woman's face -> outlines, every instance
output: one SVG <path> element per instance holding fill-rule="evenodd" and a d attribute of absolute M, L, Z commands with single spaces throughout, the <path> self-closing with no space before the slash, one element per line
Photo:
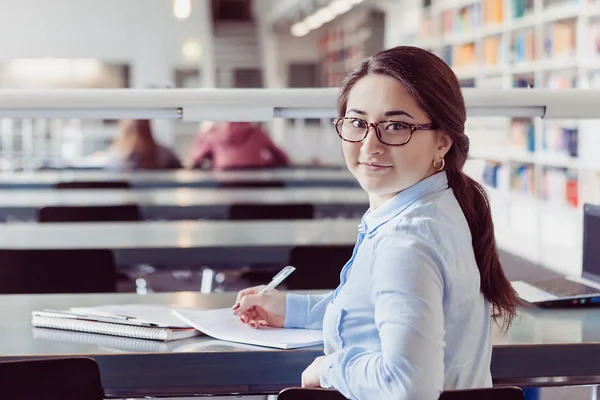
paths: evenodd
<path fill-rule="evenodd" d="M 439 166 L 440 157 L 444 156 L 452 144 L 450 137 L 442 132 L 433 130 L 416 130 L 408 143 L 402 146 L 388 146 L 379 140 L 374 129 L 370 127 L 367 136 L 362 142 L 354 143 L 343 141 L 342 146 L 345 160 L 350 171 L 369 195 L 372 207 L 376 207 L 405 189 L 436 172 L 432 164 L 434 159 Z M 419 107 L 412 96 L 401 83 L 394 78 L 382 75 L 367 75 L 359 80 L 350 91 L 345 116 L 362 120 L 371 123 L 383 121 L 395 121 L 406 124 L 430 124 L 431 120 Z M 379 128 L 383 135 L 394 135 L 402 125 L 396 124 L 380 124 Z M 359 121 L 351 120 L 354 126 L 365 126 Z"/>

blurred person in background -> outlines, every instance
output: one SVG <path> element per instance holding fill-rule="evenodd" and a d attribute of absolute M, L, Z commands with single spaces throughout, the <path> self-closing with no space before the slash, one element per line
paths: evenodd
<path fill-rule="evenodd" d="M 220 122 L 216 123 L 204 123 L 194 142 L 189 164 L 191 168 L 204 167 L 206 163 L 210 161 L 210 168 L 216 170 L 283 167 L 291 165 L 288 156 L 277 146 L 260 126 L 247 122 Z"/>
<path fill-rule="evenodd" d="M 119 125 L 119 134 L 105 155 L 107 167 L 111 169 L 137 170 L 177 169 L 182 167 L 181 163 L 178 158 L 170 149 L 157 143 L 153 137 L 151 123 L 149 120 L 122 120 Z"/>

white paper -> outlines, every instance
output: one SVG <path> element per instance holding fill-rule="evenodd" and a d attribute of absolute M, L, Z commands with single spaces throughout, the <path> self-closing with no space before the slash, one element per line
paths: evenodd
<path fill-rule="evenodd" d="M 207 310 L 174 310 L 173 313 L 183 321 L 203 333 L 216 339 L 247 344 L 285 349 L 289 349 L 319 345 L 322 343 L 322 330 L 270 328 L 270 327 L 257 329 L 249 327 L 234 317 L 233 312 L 229 307 L 225 309 Z"/>
<path fill-rule="evenodd" d="M 180 328 L 190 328 L 190 325 L 184 323 L 181 319 L 172 314 L 173 307 L 164 306 L 139 304 L 127 304 L 125 305 L 106 305 L 94 307 L 85 307 L 71 308 L 70 311 L 80 314 L 103 316 L 121 315 L 138 319 L 142 321 L 149 322 L 157 324 L 161 327 Z"/>

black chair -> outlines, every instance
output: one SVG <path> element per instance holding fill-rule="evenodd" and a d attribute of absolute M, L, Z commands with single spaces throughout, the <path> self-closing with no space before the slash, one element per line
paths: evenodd
<path fill-rule="evenodd" d="M 467 390 L 444 391 L 437 400 L 524 400 L 524 395 L 522 389 L 515 387 L 500 387 L 496 388 L 473 389 Z M 278 400 L 345 400 L 345 396 L 334 390 L 322 389 L 286 388 L 279 393 Z"/>
<path fill-rule="evenodd" d="M 127 181 L 69 181 L 65 182 L 60 182 L 54 185 L 54 188 L 59 189 L 131 189 L 131 184 Z"/>
<path fill-rule="evenodd" d="M 439 398 L 439 400 L 524 400 L 524 393 L 519 387 L 498 387 L 496 388 L 489 388 L 465 390 L 460 390 L 444 391 Z"/>
<path fill-rule="evenodd" d="M 296 267 L 296 271 L 287 278 L 284 282 L 285 288 L 289 290 L 335 289 L 340 284 L 340 272 L 352 255 L 354 245 L 323 245 L 321 246 L 301 246 L 293 248 L 290 253 L 288 264 Z"/>
<path fill-rule="evenodd" d="M 57 250 L 31 250 L 0 250 L 0 293 L 5 294 L 62 293 L 100 293 L 116 291 L 117 272 L 114 257 L 110 250 L 97 249 Z"/>
<path fill-rule="evenodd" d="M 52 206 L 44 207 L 38 210 L 38 214 L 37 221 L 41 223 L 48 222 L 114 222 L 137 221 L 142 221 L 142 216 L 138 205 L 132 204 L 126 204 L 124 205 L 100 206 Z"/>
<path fill-rule="evenodd" d="M 295 204 L 268 204 L 238 203 L 232 205 L 229 210 L 229 219 L 234 220 L 267 220 L 298 219 L 314 219 L 314 206 L 311 204 L 305 204 L 301 203 Z"/>
<path fill-rule="evenodd" d="M 252 188 L 283 188 L 286 186 L 284 181 L 264 181 L 260 180 L 258 181 L 222 181 L 218 183 L 221 188 L 245 189 Z"/>
<path fill-rule="evenodd" d="M 98 366 L 94 359 L 82 357 L 66 357 L 62 358 L 38 359 L 0 362 L 0 398 L 8 400 L 102 400 L 105 398 Z"/>

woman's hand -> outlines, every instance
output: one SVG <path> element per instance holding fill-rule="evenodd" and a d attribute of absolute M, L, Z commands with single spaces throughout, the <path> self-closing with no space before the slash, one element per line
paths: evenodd
<path fill-rule="evenodd" d="M 302 388 L 316 388 L 321 386 L 319 372 L 323 361 L 326 356 L 320 356 L 315 359 L 305 370 L 302 374 Z"/>
<path fill-rule="evenodd" d="M 286 295 L 276 290 L 272 290 L 263 294 L 258 294 L 265 286 L 250 287 L 243 290 L 238 293 L 236 303 L 233 308 L 234 315 L 239 317 L 242 322 L 254 328 L 260 328 L 269 326 L 282 328 L 284 324 L 286 309 Z"/>

